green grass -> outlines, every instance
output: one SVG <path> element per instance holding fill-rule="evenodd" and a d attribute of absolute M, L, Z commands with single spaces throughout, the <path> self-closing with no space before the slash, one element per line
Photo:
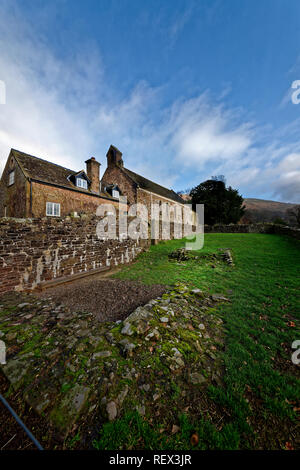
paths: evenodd
<path fill-rule="evenodd" d="M 107 448 L 105 443 L 112 433 L 119 435 L 109 445 L 115 448 L 190 448 L 190 434 L 196 431 L 199 437 L 198 449 L 215 448 L 233 449 L 240 448 L 284 448 L 287 441 L 294 443 L 296 421 L 295 408 L 300 395 L 299 367 L 291 363 L 291 345 L 294 340 L 300 339 L 299 320 L 299 242 L 288 237 L 260 234 L 206 234 L 204 248 L 196 254 L 201 255 L 228 248 L 232 250 L 235 266 L 230 266 L 203 258 L 179 264 L 169 260 L 167 254 L 183 245 L 182 239 L 161 243 L 141 255 L 136 262 L 115 275 L 119 278 L 138 280 L 147 284 L 158 283 L 171 285 L 180 280 L 212 293 L 220 293 L 230 296 L 231 303 L 219 305 L 226 327 L 226 344 L 223 355 L 225 369 L 224 378 L 224 387 L 209 387 L 206 397 L 219 407 L 219 415 L 226 417 L 224 424 L 218 427 L 206 416 L 180 416 L 180 433 L 166 439 L 155 426 L 151 426 L 135 415 L 127 415 L 114 423 L 110 423 L 102 428 L 98 448 Z M 290 321 L 295 322 L 296 327 L 289 326 Z"/>

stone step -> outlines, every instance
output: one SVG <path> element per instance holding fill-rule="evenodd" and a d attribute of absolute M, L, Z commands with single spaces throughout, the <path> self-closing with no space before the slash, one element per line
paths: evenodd
<path fill-rule="evenodd" d="M 91 276 L 110 270 L 110 267 L 106 266 L 105 266 L 91 270 L 82 272 L 67 276 L 61 277 L 47 281 L 42 282 L 36 286 L 35 290 L 40 291 L 42 291 L 48 288 L 53 287 L 64 284 L 86 277 Z M 31 290 L 27 290 L 27 292 L 31 292 Z"/>

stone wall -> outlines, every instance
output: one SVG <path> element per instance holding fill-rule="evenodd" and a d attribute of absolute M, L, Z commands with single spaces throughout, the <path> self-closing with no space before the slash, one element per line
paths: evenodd
<path fill-rule="evenodd" d="M 29 206 L 29 184 L 26 180 L 19 166 L 12 156 L 7 162 L 2 175 L 0 183 L 0 218 L 5 216 L 9 217 L 13 216 L 18 217 L 24 217 L 27 213 L 27 209 Z M 8 186 L 9 173 L 14 170 L 15 172 L 15 182 L 10 186 Z"/>
<path fill-rule="evenodd" d="M 218 225 L 210 226 L 205 224 L 204 233 L 263 233 L 270 234 L 287 235 L 300 240 L 300 229 L 295 228 L 287 226 L 285 226 L 269 223 L 259 223 L 255 224 L 240 224 Z"/>
<path fill-rule="evenodd" d="M 5 218 L 0 219 L 0 295 L 5 292 L 15 290 L 33 289 L 42 282 L 80 273 L 84 273 L 105 266 L 114 266 L 132 261 L 138 253 L 150 246 L 151 238 L 147 240 L 140 240 L 124 239 L 120 241 L 118 236 L 108 240 L 99 239 L 96 232 L 96 226 L 100 219 L 95 216 L 87 216 L 79 218 L 68 217 L 62 218 L 21 219 Z M 300 240 L 300 230 L 288 227 L 272 224 L 261 224 L 245 225 L 225 225 L 205 226 L 204 233 L 270 233 L 291 236 Z M 174 224 L 171 224 L 170 238 L 174 238 Z M 118 221 L 115 226 L 116 234 L 118 235 Z"/>
<path fill-rule="evenodd" d="M 97 206 L 109 203 L 118 208 L 119 203 L 102 195 L 93 194 L 89 192 L 81 191 L 70 188 L 65 188 L 40 182 L 33 180 L 30 181 L 26 179 L 23 172 L 14 156 L 11 156 L 7 161 L 0 182 L 0 217 L 16 217 L 21 218 L 26 217 L 41 218 L 46 216 L 46 202 L 60 203 L 61 217 L 67 216 L 74 212 L 90 214 L 96 214 Z M 10 187 L 8 184 L 9 174 L 13 169 L 15 172 L 15 182 Z M 99 186 L 99 179 L 94 172 L 89 172 L 94 181 L 94 188 Z M 97 166 L 99 174 L 98 162 L 92 161 Z"/>
<path fill-rule="evenodd" d="M 300 229 L 298 229 L 293 227 L 285 226 L 274 224 L 268 224 L 267 231 L 264 233 L 271 233 L 279 235 L 286 235 L 294 238 L 300 240 Z"/>
<path fill-rule="evenodd" d="M 172 200 L 161 196 L 146 190 L 138 188 L 137 193 L 137 202 L 144 205 L 147 209 L 149 218 L 151 215 L 151 207 L 155 204 L 160 206 L 164 204 L 168 208 L 170 220 L 171 222 L 175 221 L 175 207 L 178 207 L 182 211 L 184 206 L 183 204 L 179 204 Z M 182 217 L 183 219 L 183 214 Z"/>
<path fill-rule="evenodd" d="M 95 216 L 80 218 L 69 218 L 19 219 L 10 219 L 6 218 L 0 219 L 0 295 L 5 292 L 15 290 L 20 291 L 26 289 L 32 289 L 42 282 L 65 276 L 82 273 L 105 266 L 114 266 L 132 261 L 138 253 L 150 245 L 150 240 L 137 240 L 126 239 L 121 241 L 117 238 L 108 240 L 101 240 L 97 237 L 96 228 L 99 218 Z M 118 225 L 115 232 L 118 233 Z"/>
<path fill-rule="evenodd" d="M 119 203 L 109 199 L 105 199 L 98 196 L 83 192 L 68 190 L 62 188 L 40 183 L 32 182 L 32 214 L 28 214 L 29 217 L 40 218 L 46 216 L 46 202 L 54 202 L 60 204 L 61 212 L 61 217 L 64 217 L 73 212 L 92 214 L 96 214 L 97 207 L 101 204 L 111 204 L 118 208 Z"/>
<path fill-rule="evenodd" d="M 122 194 L 126 196 L 129 204 L 135 204 L 137 201 L 137 191 L 136 184 L 132 181 L 130 177 L 123 172 L 117 165 L 109 165 L 106 169 L 102 178 L 102 185 L 109 184 L 116 184 L 121 190 Z"/>

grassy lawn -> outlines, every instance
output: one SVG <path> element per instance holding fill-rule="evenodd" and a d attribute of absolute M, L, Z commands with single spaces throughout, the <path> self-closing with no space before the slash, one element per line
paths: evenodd
<path fill-rule="evenodd" d="M 291 362 L 293 340 L 300 340 L 299 321 L 299 241 L 275 235 L 249 234 L 206 234 L 204 248 L 198 252 L 199 256 L 216 252 L 220 249 L 231 248 L 234 260 L 234 267 L 205 258 L 179 264 L 168 259 L 168 253 L 184 245 L 182 239 L 158 244 L 140 256 L 136 262 L 115 275 L 120 278 L 139 280 L 146 284 L 159 283 L 171 285 L 178 281 L 183 281 L 203 290 L 213 293 L 220 293 L 230 297 L 231 302 L 219 306 L 225 324 L 226 332 L 226 345 L 222 353 L 224 362 L 224 387 L 210 386 L 206 392 L 208 402 L 212 400 L 219 410 L 220 423 L 213 422 L 204 410 L 201 416 L 180 415 L 181 432 L 170 438 L 167 447 L 191 449 L 190 438 L 193 432 L 198 435 L 199 444 L 192 448 L 207 449 L 221 448 L 234 449 L 263 449 L 297 448 L 297 424 L 296 414 L 299 409 L 300 384 L 299 377 L 299 367 Z M 145 448 L 156 448 L 165 446 L 156 429 L 133 413 L 113 423 L 107 424 L 102 430 L 102 442 L 111 438 L 113 430 L 118 434 L 114 445 L 135 448 L 142 436 Z"/>

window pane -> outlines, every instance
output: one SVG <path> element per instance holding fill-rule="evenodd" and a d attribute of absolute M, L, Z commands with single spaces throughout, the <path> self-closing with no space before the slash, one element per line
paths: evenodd
<path fill-rule="evenodd" d="M 46 215 L 49 216 L 60 216 L 60 204 L 58 203 L 47 202 L 46 205 Z"/>
<path fill-rule="evenodd" d="M 46 208 L 46 215 L 52 215 L 52 204 L 48 202 L 47 201 Z"/>
<path fill-rule="evenodd" d="M 86 180 L 81 178 L 77 178 L 76 182 L 77 186 L 82 188 L 87 189 L 87 182 Z"/>

